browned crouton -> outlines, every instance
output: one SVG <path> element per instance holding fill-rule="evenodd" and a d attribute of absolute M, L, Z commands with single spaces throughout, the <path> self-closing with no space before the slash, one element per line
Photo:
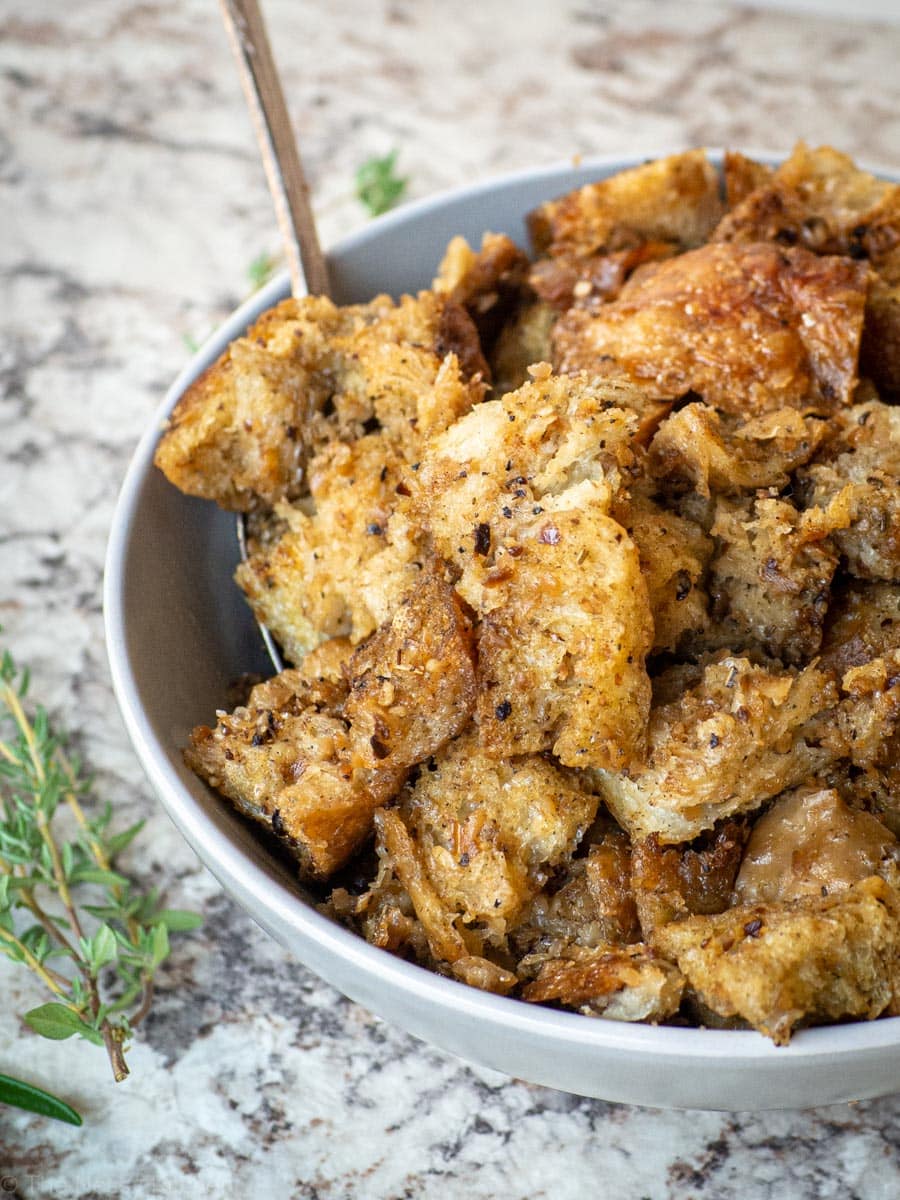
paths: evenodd
<path fill-rule="evenodd" d="M 290 661 L 297 662 L 323 639 L 349 635 L 355 642 L 371 633 L 377 624 L 359 592 L 359 571 L 363 564 L 385 548 L 387 524 L 395 502 L 402 462 L 383 433 L 367 435 L 353 443 L 334 442 L 317 455 L 310 464 L 309 478 L 312 500 L 295 506 L 279 505 L 275 511 L 284 525 L 281 535 L 251 547 L 249 558 L 238 566 L 235 578 L 244 591 L 258 619 L 268 626 Z"/>
<path fill-rule="evenodd" d="M 772 176 L 773 168 L 749 158 L 741 153 L 728 150 L 724 154 L 723 169 L 727 209 L 732 209 L 742 201 L 753 191 L 767 182 Z"/>
<path fill-rule="evenodd" d="M 478 331 L 482 352 L 490 354 L 503 326 L 522 295 L 522 286 L 529 265 L 527 255 L 506 235 L 485 232 L 479 252 L 474 251 L 462 236 L 453 238 L 448 246 L 433 284 L 433 290 L 466 310 Z"/>
<path fill-rule="evenodd" d="M 428 757 L 461 731 L 474 711 L 476 696 L 474 641 L 471 624 L 453 588 L 443 579 L 439 565 L 432 562 L 423 571 L 415 586 L 398 607 L 392 619 L 357 649 L 349 664 L 350 690 L 343 713 L 351 725 L 351 741 L 356 761 L 374 769 L 406 769 Z"/>
<path fill-rule="evenodd" d="M 305 469 L 310 457 L 333 439 L 353 441 L 376 422 L 402 456 L 415 458 L 423 437 L 447 425 L 482 397 L 486 368 L 470 318 L 460 307 L 428 292 L 404 298 L 397 304 L 384 295 L 365 305 L 338 308 L 326 299 L 313 297 L 284 301 L 264 315 L 181 397 L 157 450 L 156 463 L 180 490 L 217 501 L 224 507 L 244 510 L 302 496 L 308 490 Z"/>
<path fill-rule="evenodd" d="M 856 167 L 850 158 L 827 146 L 812 150 L 800 142 L 789 159 L 748 193 L 724 218 L 712 236 L 714 240 L 753 242 L 771 241 L 786 245 L 801 245 L 820 254 L 840 254 L 868 260 L 876 273 L 869 290 L 861 355 L 863 372 L 871 377 L 883 393 L 900 394 L 900 198 L 900 185 L 880 180 Z"/>
<path fill-rule="evenodd" d="M 724 911 L 731 903 L 732 893 L 748 831 L 745 824 L 735 821 L 726 821 L 693 843 L 681 846 L 662 846 L 656 834 L 637 842 L 633 847 L 631 883 L 643 938 L 649 941 L 657 929 L 671 921 L 698 914 L 708 915 Z"/>
<path fill-rule="evenodd" d="M 707 627 L 709 598 L 705 585 L 706 573 L 715 545 L 698 524 L 658 505 L 641 493 L 632 493 L 626 525 L 639 553 L 641 568 L 646 583 L 654 625 L 653 652 L 674 651 L 690 636 L 699 637 Z"/>
<path fill-rule="evenodd" d="M 578 189 L 558 199 L 543 204 L 528 216 L 529 229 L 536 251 L 553 255 L 575 254 L 581 256 L 616 251 L 647 241 L 669 242 L 684 250 L 701 244 L 711 232 L 721 213 L 718 174 L 702 150 L 692 150 L 650 162 Z"/>
<path fill-rule="evenodd" d="M 559 370 L 626 377 L 655 389 L 657 395 L 679 397 L 692 390 L 711 406 L 747 416 L 789 407 L 825 413 L 850 402 L 855 382 L 867 281 L 866 265 L 835 257 L 819 258 L 800 248 L 786 249 L 763 243 L 749 245 L 711 244 L 642 269 L 627 282 L 616 300 L 592 312 L 573 308 L 558 320 L 553 331 L 554 353 Z"/>
<path fill-rule="evenodd" d="M 900 409 L 871 400 L 843 411 L 835 421 L 835 434 L 814 462 L 802 473 L 810 486 L 810 503 L 826 508 L 845 488 L 849 497 L 850 519 L 844 529 L 835 532 L 834 539 L 850 573 L 860 578 L 900 582 Z"/>
<path fill-rule="evenodd" d="M 509 931 L 515 927 L 528 903 L 546 883 L 553 868 L 567 862 L 596 813 L 597 798 L 581 790 L 571 772 L 562 771 L 537 755 L 501 761 L 485 756 L 472 732 L 447 745 L 404 794 L 397 813 L 408 831 L 416 858 L 441 909 L 440 928 L 458 930 L 471 951 L 482 954 L 487 946 L 505 952 Z M 450 960 L 443 940 L 433 942 L 434 956 Z M 428 930 L 429 916 L 412 897 L 419 917 Z M 401 865 L 396 871 L 406 883 Z"/>
<path fill-rule="evenodd" d="M 670 496 L 693 491 L 706 498 L 713 494 L 738 494 L 743 490 L 786 487 L 791 473 L 811 459 L 827 434 L 827 422 L 803 415 L 796 409 L 783 409 L 743 421 L 722 415 L 707 404 L 692 403 L 674 412 L 662 422 L 650 446 L 649 469 L 655 481 Z"/>
<path fill-rule="evenodd" d="M 512 935 L 517 953 L 536 953 L 559 956 L 572 944 L 593 947 L 603 944 L 628 944 L 638 940 L 640 933 L 631 881 L 631 849 L 628 838 L 622 831 L 612 827 L 590 845 L 587 855 L 573 859 L 564 868 L 563 882 L 559 885 L 560 869 L 554 870 L 553 889 L 546 889 L 533 897 Z"/>
<path fill-rule="evenodd" d="M 701 681 L 673 701 L 650 710 L 648 766 L 624 772 L 601 770 L 591 773 L 610 811 L 635 840 L 655 834 L 663 845 L 690 841 L 723 818 L 757 810 L 767 799 L 821 771 L 846 751 L 838 733 L 831 742 L 824 736 L 839 693 L 831 677 L 810 666 L 798 674 L 758 668 L 744 658 L 727 657 L 705 668 Z"/>
<path fill-rule="evenodd" d="M 416 476 L 411 505 L 432 536 L 436 549 L 461 572 L 456 588 L 480 617 L 478 718 L 484 746 L 498 757 L 550 749 L 568 765 L 623 764 L 640 752 L 650 691 L 643 663 L 652 638 L 649 605 L 635 545 L 609 511 L 635 456 L 625 445 L 638 418 L 610 405 L 612 399 L 632 394 L 628 386 L 593 389 L 580 380 L 544 377 L 499 401 L 485 403 L 429 444 Z"/>
<path fill-rule="evenodd" d="M 900 900 L 896 891 L 877 875 L 833 896 L 811 896 L 787 905 L 742 905 L 715 916 L 698 916 L 663 926 L 655 935 L 654 946 L 676 962 L 703 1004 L 722 1017 L 738 1016 L 778 1044 L 786 1044 L 797 1024 L 851 1017 L 870 1019 L 896 1010 L 900 991 Z"/>
<path fill-rule="evenodd" d="M 523 304 L 503 328 L 495 344 L 491 358 L 494 396 L 501 396 L 522 386 L 529 380 L 528 369 L 532 364 L 550 361 L 552 351 L 550 334 L 557 315 L 550 306 L 540 301 L 531 301 Z"/>
<path fill-rule="evenodd" d="M 230 798 L 241 812 L 269 828 L 297 857 L 301 878 L 323 881 L 347 860 L 371 832 L 373 811 L 397 791 L 405 778 L 402 770 L 373 771 L 353 767 L 347 723 L 339 714 L 344 691 L 334 684 L 307 682 L 298 671 L 289 670 L 253 690 L 247 705 L 230 714 L 219 713 L 215 728 L 195 728 L 184 756 L 188 765 L 212 786 Z"/>
<path fill-rule="evenodd" d="M 636 944 L 628 946 L 571 947 L 563 957 L 542 960 L 525 959 L 521 965 L 524 970 L 537 970 L 537 978 L 523 988 L 522 995 L 525 1000 L 535 1003 L 557 1002 L 589 1016 L 601 1016 L 612 1020 L 657 1022 L 673 1015 L 679 1009 L 684 981 L 678 969 L 647 946 Z"/>
<path fill-rule="evenodd" d="M 817 508 L 800 513 L 788 500 L 762 498 L 738 502 L 718 497 L 711 531 L 718 548 L 711 562 L 708 586 L 712 601 L 713 626 L 697 643 L 705 648 L 724 647 L 734 651 L 759 651 L 793 665 L 806 662 L 819 650 L 832 579 L 839 560 L 832 533 L 848 521 L 847 496 L 841 493 L 827 511 Z"/>

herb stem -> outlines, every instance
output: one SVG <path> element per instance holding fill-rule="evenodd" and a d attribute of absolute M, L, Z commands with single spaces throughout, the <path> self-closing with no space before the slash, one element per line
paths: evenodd
<path fill-rule="evenodd" d="M 77 782 L 71 764 L 62 750 L 57 750 L 56 759 L 70 785 L 65 794 L 65 800 L 81 830 L 87 845 L 100 869 L 108 871 L 112 869 L 111 861 L 99 842 L 92 834 L 89 823 L 77 796 Z M 131 915 L 123 919 L 130 937 L 133 943 L 139 935 L 140 925 Z M 124 898 L 122 888 L 117 884 L 113 884 L 110 889 L 110 893 L 118 902 Z"/>
<path fill-rule="evenodd" d="M 26 964 L 42 981 L 53 994 L 62 1000 L 66 1007 L 78 1015 L 82 1015 L 81 1010 L 68 1000 L 64 989 L 70 982 L 51 969 L 41 964 L 28 948 L 15 934 L 0 926 L 0 940 L 15 948 L 19 953 Z"/>

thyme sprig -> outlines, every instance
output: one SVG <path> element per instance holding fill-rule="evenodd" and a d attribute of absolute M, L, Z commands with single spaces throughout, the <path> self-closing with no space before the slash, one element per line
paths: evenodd
<path fill-rule="evenodd" d="M 195 928 L 201 921 L 195 914 L 161 907 L 156 889 L 142 895 L 113 865 L 118 856 L 140 832 L 143 821 L 115 834 L 111 831 L 112 807 L 108 803 L 96 810 L 90 799 L 90 784 L 76 755 L 69 752 L 40 705 L 29 718 L 25 706 L 30 674 L 6 652 L 0 656 L 0 954 L 31 969 L 50 994 L 48 1002 L 24 1014 L 24 1020 L 35 1032 L 58 1041 L 77 1035 L 106 1048 L 116 1082 L 128 1076 L 125 1053 L 132 1033 L 150 1010 L 155 972 L 169 953 L 169 932 Z"/>
<path fill-rule="evenodd" d="M 373 217 L 380 215 L 392 208 L 402 197 L 408 185 L 408 178 L 400 176 L 395 168 L 399 152 L 395 149 L 382 157 L 375 156 L 367 160 L 357 169 L 355 177 L 355 189 L 357 198 Z"/>

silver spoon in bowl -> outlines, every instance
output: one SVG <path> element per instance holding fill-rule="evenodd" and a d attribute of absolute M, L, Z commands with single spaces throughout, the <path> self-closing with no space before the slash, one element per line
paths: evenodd
<path fill-rule="evenodd" d="M 319 242 L 310 200 L 309 189 L 289 117 L 262 14 L 257 0 L 220 0 L 224 24 L 236 58 L 241 84 L 251 115 L 284 247 L 294 298 L 310 294 L 328 296 L 330 292 L 327 264 Z M 269 656 L 277 672 L 282 672 L 285 664 L 269 629 L 261 621 L 257 623 Z M 246 517 L 242 514 L 237 517 L 237 534 L 242 560 L 248 557 Z"/>

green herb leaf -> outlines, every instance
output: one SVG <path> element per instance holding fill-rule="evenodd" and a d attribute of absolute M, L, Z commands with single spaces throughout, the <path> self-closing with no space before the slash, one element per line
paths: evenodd
<path fill-rule="evenodd" d="M 158 924 L 153 927 L 150 944 L 151 950 L 151 966 L 154 968 L 160 964 L 170 953 L 170 948 L 167 928 L 165 924 Z"/>
<path fill-rule="evenodd" d="M 126 830 L 112 836 L 107 839 L 107 851 L 110 858 L 115 858 L 122 852 L 141 831 L 145 824 L 145 820 L 140 820 Z"/>
<path fill-rule="evenodd" d="M 82 1126 L 83 1120 L 79 1113 L 63 1100 L 44 1090 L 21 1080 L 0 1073 L 0 1102 L 15 1107 L 77 1126 Z"/>
<path fill-rule="evenodd" d="M 152 924 L 163 924 L 169 932 L 186 932 L 199 928 L 203 923 L 203 919 L 199 914 L 183 910 L 165 909 L 156 913 L 152 920 Z"/>
<path fill-rule="evenodd" d="M 109 887 L 122 887 L 127 885 L 128 880 L 116 871 L 87 867 L 79 867 L 72 872 L 71 882 L 76 883 L 88 882 Z"/>
<path fill-rule="evenodd" d="M 355 181 L 356 196 L 372 217 L 383 214 L 395 205 L 403 195 L 408 184 L 408 178 L 398 176 L 395 169 L 398 152 L 396 148 L 383 157 L 373 157 L 361 165 L 356 172 Z"/>
<path fill-rule="evenodd" d="M 65 1040 L 77 1034 L 98 1045 L 103 1045 L 103 1039 L 100 1033 L 89 1025 L 70 1009 L 61 1003 L 51 1002 L 31 1010 L 24 1015 L 24 1020 L 38 1034 L 52 1040 Z"/>

